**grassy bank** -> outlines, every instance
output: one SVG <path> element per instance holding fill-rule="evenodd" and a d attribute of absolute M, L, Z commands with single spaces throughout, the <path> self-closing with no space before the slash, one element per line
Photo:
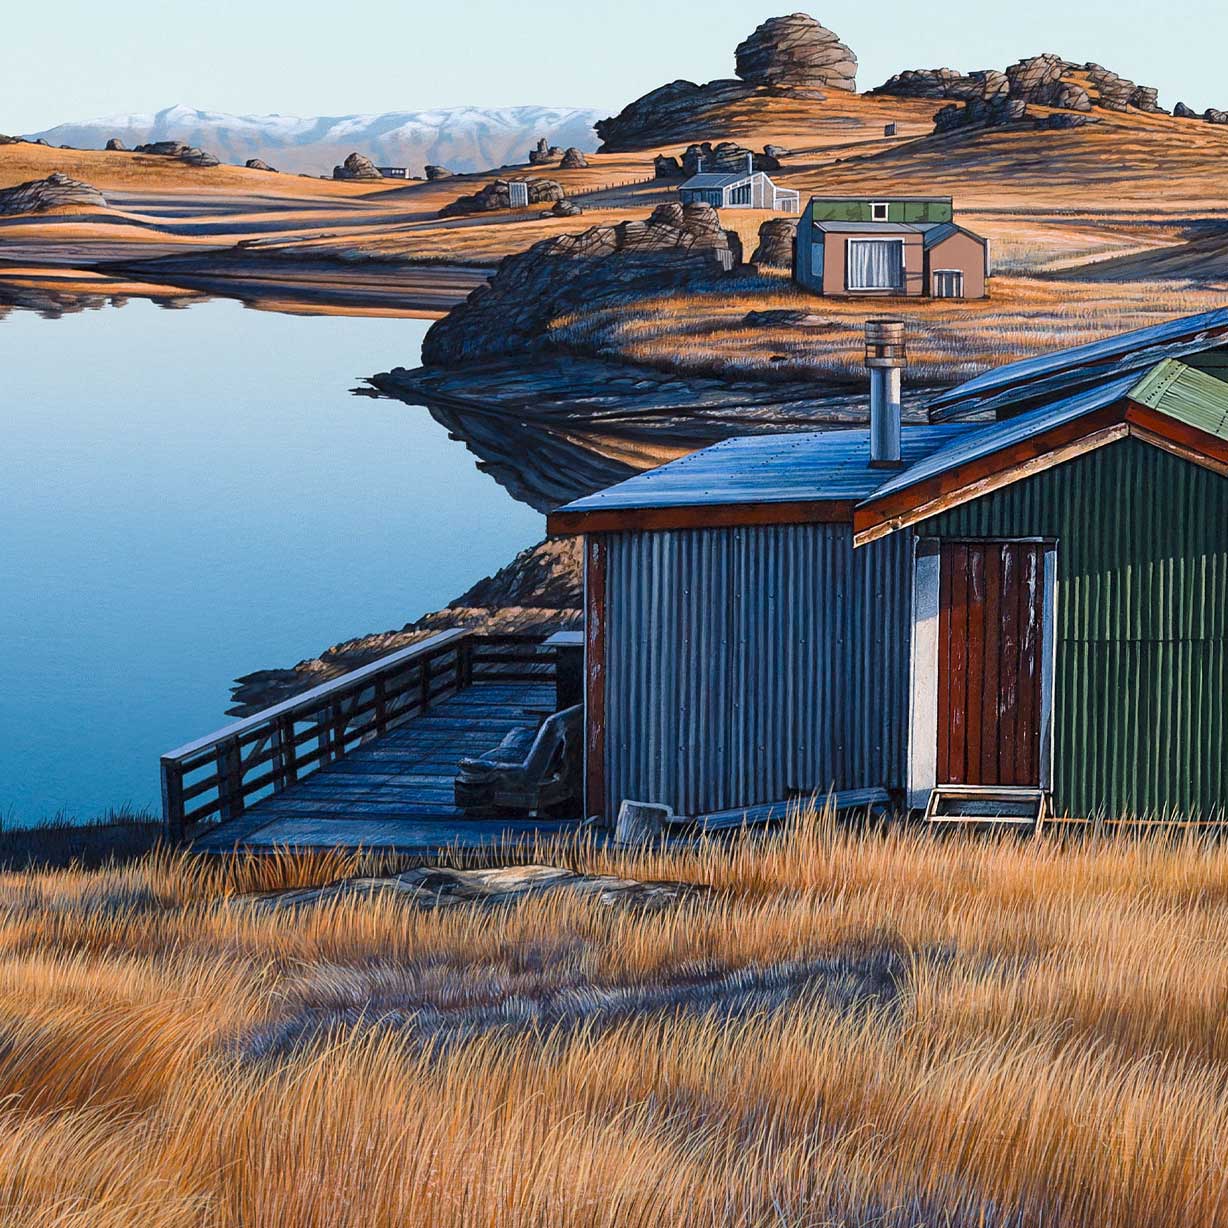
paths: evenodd
<path fill-rule="evenodd" d="M 130 861 L 151 852 L 161 840 L 163 832 L 161 817 L 151 812 L 124 806 L 85 821 L 63 814 L 28 825 L 0 820 L 0 871 L 39 868 L 65 868 L 74 864 L 84 868 L 97 868 L 107 864 Z"/>
<path fill-rule="evenodd" d="M 411 909 L 389 897 L 294 910 L 257 909 L 235 895 L 382 868 L 341 856 L 202 864 L 160 853 L 122 869 L 0 876 L 0 1218 L 10 1225 L 619 1225 L 1209 1225 L 1226 1223 L 1228 917 L 1228 847 L 1192 838 L 1017 842 L 842 831 L 809 815 L 776 842 L 638 854 L 555 847 L 538 855 L 579 869 L 707 883 L 714 890 L 676 908 L 650 913 L 546 896 L 504 911 Z"/>

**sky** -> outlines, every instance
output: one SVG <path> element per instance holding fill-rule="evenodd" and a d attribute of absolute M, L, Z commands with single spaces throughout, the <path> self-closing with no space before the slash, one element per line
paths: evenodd
<path fill-rule="evenodd" d="M 568 0 L 202 0 L 59 0 L 54 4 L 6 4 L 0 41 L 0 132 L 31 133 L 59 123 L 124 112 L 154 111 L 177 103 L 228 112 L 330 115 L 453 106 L 556 105 L 599 108 L 612 112 L 651 88 L 680 77 L 698 81 L 733 75 L 733 47 L 765 17 L 792 10 L 799 0 L 763 4 L 723 0 L 625 0 L 597 5 Z M 894 72 L 909 67 L 1000 68 L 1023 56 L 1051 50 L 1073 60 L 1093 59 L 1140 83 L 1160 87 L 1162 104 L 1228 108 L 1228 83 L 1221 68 L 1228 39 L 1228 6 L 1221 0 L 1184 0 L 1168 13 L 1153 0 L 1032 0 L 1024 6 L 949 0 L 925 7 L 914 0 L 843 0 L 807 8 L 858 53 L 860 89 L 879 84 Z"/>

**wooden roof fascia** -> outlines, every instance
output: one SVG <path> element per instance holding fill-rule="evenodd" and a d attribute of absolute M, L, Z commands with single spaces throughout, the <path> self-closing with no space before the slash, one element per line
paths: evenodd
<path fill-rule="evenodd" d="M 1120 401 L 974 460 L 877 501 L 871 496 L 854 511 L 854 545 L 861 546 L 1022 479 L 1127 436 L 1129 430 L 1125 422 L 1126 401 Z"/>
<path fill-rule="evenodd" d="M 854 512 L 854 546 L 862 546 L 896 531 L 1126 437 L 1136 438 L 1224 476 L 1228 476 L 1228 441 L 1128 398 L 1124 400 L 986 457 L 884 500 L 885 510 L 874 507 L 873 497 Z"/>
<path fill-rule="evenodd" d="M 547 532 L 551 537 L 626 531 L 735 527 L 795 524 L 852 524 L 856 499 L 843 500 L 816 500 L 595 509 L 584 511 L 557 511 L 547 515 Z"/>

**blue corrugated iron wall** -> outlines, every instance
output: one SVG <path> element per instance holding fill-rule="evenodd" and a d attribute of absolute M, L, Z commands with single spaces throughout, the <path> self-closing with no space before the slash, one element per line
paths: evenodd
<path fill-rule="evenodd" d="M 788 791 L 904 784 L 911 540 L 905 533 L 854 553 L 848 526 L 798 525 L 617 533 L 607 537 L 606 736 L 607 804 L 612 815 L 623 798 L 666 802 L 682 813 L 699 813 L 783 798 Z"/>
<path fill-rule="evenodd" d="M 1228 480 L 1137 440 L 1125 440 L 991 494 L 918 526 L 919 536 L 1040 536 L 1058 538 L 1057 642 L 1054 703 L 1055 805 L 1078 815 L 1213 814 L 1228 804 Z"/>

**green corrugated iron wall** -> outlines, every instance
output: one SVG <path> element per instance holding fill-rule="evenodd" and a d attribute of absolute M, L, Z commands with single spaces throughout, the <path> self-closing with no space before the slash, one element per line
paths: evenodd
<path fill-rule="evenodd" d="M 940 223 L 953 221 L 953 207 L 950 198 L 891 199 L 882 197 L 867 197 L 860 199 L 836 198 L 813 198 L 807 207 L 804 220 L 838 222 L 871 222 L 875 220 L 871 208 L 873 202 L 886 200 L 888 207 L 887 221 L 894 223 Z"/>
<path fill-rule="evenodd" d="M 960 507 L 917 526 L 921 536 L 1058 538 L 1058 592 L 1056 634 L 1054 803 L 1060 811 L 1081 815 L 1208 815 L 1228 807 L 1228 479 L 1137 440 L 1124 440 Z"/>

